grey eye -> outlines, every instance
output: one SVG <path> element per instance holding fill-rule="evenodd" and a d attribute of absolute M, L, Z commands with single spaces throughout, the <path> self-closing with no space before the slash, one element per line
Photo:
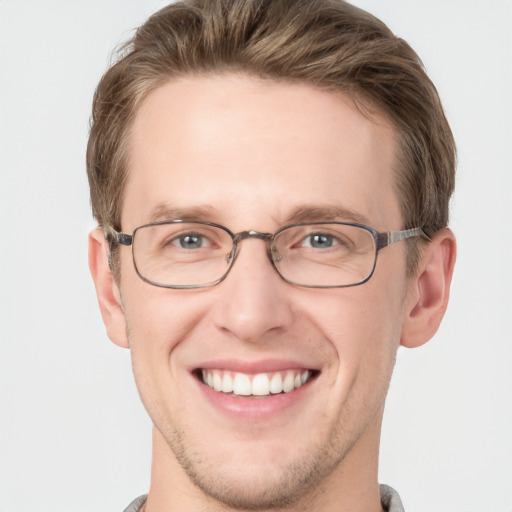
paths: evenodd
<path fill-rule="evenodd" d="M 337 243 L 333 236 L 322 234 L 312 234 L 305 238 L 302 244 L 303 247 L 321 248 L 328 248 Z"/>
<path fill-rule="evenodd" d="M 186 234 L 188 235 L 183 235 L 177 238 L 172 243 L 184 249 L 196 249 L 204 247 L 207 245 L 207 240 L 203 236 L 195 234 Z"/>

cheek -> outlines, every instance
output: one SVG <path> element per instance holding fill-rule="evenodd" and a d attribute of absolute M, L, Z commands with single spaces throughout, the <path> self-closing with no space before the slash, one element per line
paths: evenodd
<path fill-rule="evenodd" d="M 204 315 L 204 302 L 201 298 L 202 294 L 197 291 L 193 294 L 183 290 L 166 289 L 149 285 L 128 269 L 122 277 L 121 292 L 134 373 L 141 393 L 146 389 L 163 386 L 168 387 L 170 378 L 174 380 L 180 367 L 180 353 L 183 341 L 196 329 Z"/>
<path fill-rule="evenodd" d="M 309 319 L 323 335 L 332 348 L 331 368 L 337 370 L 331 373 L 334 386 L 338 385 L 346 389 L 354 384 L 356 380 L 362 378 L 369 385 L 383 378 L 388 379 L 394 363 L 395 354 L 399 345 L 404 306 L 402 295 L 394 285 L 385 287 L 380 283 L 371 281 L 358 287 L 335 290 L 331 290 L 332 294 L 318 294 L 307 310 L 303 308 Z"/>
<path fill-rule="evenodd" d="M 401 323 L 403 311 L 403 300 L 398 292 L 390 290 L 386 293 L 381 293 L 376 286 L 369 286 L 370 282 L 357 287 L 336 290 L 336 295 L 315 298 L 307 309 L 307 313 L 312 323 L 316 323 L 335 344 L 343 351 L 352 351 L 359 352 L 367 347 L 374 349 L 381 345 L 378 339 L 387 340 L 399 331 L 398 327 Z"/>
<path fill-rule="evenodd" d="M 186 300 L 186 293 L 176 297 L 177 291 L 157 288 L 142 282 L 141 286 L 134 287 L 132 293 L 124 298 L 125 310 L 133 371 L 139 394 L 146 409 L 156 425 L 164 428 L 169 418 L 181 415 L 180 408 L 183 404 L 180 398 L 186 393 L 185 364 L 188 340 L 198 327 L 204 314 L 200 300 Z"/>
<path fill-rule="evenodd" d="M 142 290 L 133 296 L 124 298 L 124 308 L 130 342 L 130 349 L 137 351 L 143 348 L 144 352 L 153 357 L 157 356 L 161 358 L 165 354 L 170 355 L 179 345 L 181 341 L 193 332 L 203 315 L 203 308 L 200 300 L 186 300 L 185 294 L 177 296 L 175 295 L 183 292 L 151 287 L 151 290 Z"/>

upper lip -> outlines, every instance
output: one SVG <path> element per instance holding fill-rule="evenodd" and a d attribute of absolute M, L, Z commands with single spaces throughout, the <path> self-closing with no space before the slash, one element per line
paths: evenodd
<path fill-rule="evenodd" d="M 203 369 L 211 369 L 224 370 L 242 373 L 251 374 L 274 372 L 293 369 L 300 369 L 319 370 L 306 363 L 288 359 L 267 359 L 255 361 L 236 359 L 216 359 L 202 362 L 190 369 L 192 370 Z"/>

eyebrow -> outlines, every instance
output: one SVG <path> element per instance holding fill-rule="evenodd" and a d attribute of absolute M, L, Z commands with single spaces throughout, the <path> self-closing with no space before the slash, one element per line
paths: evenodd
<path fill-rule="evenodd" d="M 369 221 L 367 217 L 362 214 L 351 209 L 339 206 L 325 205 L 301 205 L 294 208 L 284 220 L 284 225 L 307 222 L 330 221 L 345 221 L 368 225 Z M 178 207 L 173 207 L 166 203 L 161 203 L 151 210 L 149 217 L 149 222 L 155 222 L 171 220 L 200 221 L 204 221 L 212 218 L 216 211 L 213 207 L 207 205 L 182 208 Z"/>
<path fill-rule="evenodd" d="M 321 205 L 304 205 L 294 208 L 285 220 L 286 224 L 309 222 L 328 221 L 345 221 L 368 225 L 369 221 L 367 217 L 360 213 L 350 209 L 339 206 Z"/>
<path fill-rule="evenodd" d="M 151 210 L 149 217 L 149 222 L 156 222 L 170 220 L 202 221 L 209 218 L 213 215 L 215 210 L 209 206 L 198 206 L 182 208 L 178 207 L 173 207 L 166 203 L 161 203 Z"/>

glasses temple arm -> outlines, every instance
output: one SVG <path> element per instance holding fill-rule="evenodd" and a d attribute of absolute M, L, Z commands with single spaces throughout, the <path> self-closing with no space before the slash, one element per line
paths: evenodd
<path fill-rule="evenodd" d="M 116 231 L 117 230 L 113 230 L 111 231 L 112 235 L 112 242 L 122 245 L 130 246 L 133 242 L 133 237 L 132 235 L 128 235 L 124 233 Z"/>
<path fill-rule="evenodd" d="M 431 242 L 431 238 L 424 232 L 422 228 L 413 228 L 405 230 L 397 231 L 392 231 L 383 233 L 379 233 L 377 237 L 377 251 L 387 246 L 395 243 L 415 236 L 419 236 Z"/>

